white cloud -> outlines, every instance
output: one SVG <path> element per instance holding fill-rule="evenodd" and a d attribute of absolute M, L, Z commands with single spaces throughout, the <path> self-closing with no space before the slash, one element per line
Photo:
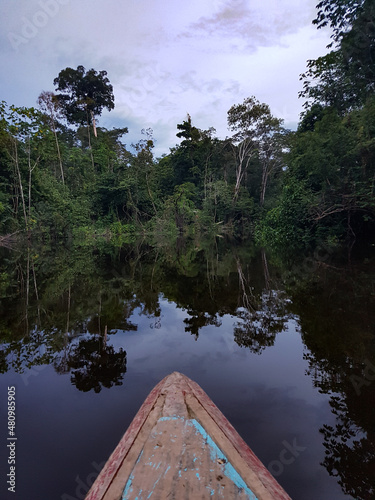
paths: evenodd
<path fill-rule="evenodd" d="M 127 143 L 138 140 L 141 128 L 152 127 L 158 143 L 157 153 L 168 152 L 168 148 L 176 143 L 176 125 L 185 119 L 187 111 L 191 114 L 195 125 L 200 128 L 215 127 L 222 138 L 226 136 L 226 112 L 232 105 L 251 95 L 270 105 L 273 113 L 282 117 L 289 123 L 296 122 L 302 107 L 296 96 L 301 87 L 298 77 L 305 68 L 305 60 L 324 54 L 329 35 L 310 26 L 314 15 L 315 0 L 290 0 L 283 2 L 276 0 L 192 0 L 188 2 L 165 0 L 130 0 L 126 2 L 90 0 L 20 0 L 3 5 L 0 17 L 0 62 L 2 69 L 0 80 L 0 99 L 19 105 L 33 106 L 41 90 L 53 90 L 53 80 L 61 69 L 81 64 L 87 68 L 105 69 L 114 88 L 116 109 L 110 113 L 103 113 L 100 123 L 108 128 L 112 126 L 129 126 L 130 131 Z"/>
<path fill-rule="evenodd" d="M 246 0 L 231 0 L 220 4 L 218 9 L 208 16 L 203 16 L 189 26 L 187 30 L 180 35 L 181 38 L 193 38 L 198 37 L 205 40 L 210 39 L 220 43 L 229 39 L 233 41 L 242 40 L 237 49 L 243 49 L 256 51 L 259 47 L 274 45 L 280 43 L 280 38 L 289 33 L 295 32 L 302 26 L 310 22 L 311 9 L 306 9 L 306 2 L 299 0 L 291 0 L 287 3 L 276 0 L 265 0 L 261 2 L 253 2 Z M 224 43 L 220 44 L 223 49 L 233 47 L 233 42 L 228 46 Z"/>

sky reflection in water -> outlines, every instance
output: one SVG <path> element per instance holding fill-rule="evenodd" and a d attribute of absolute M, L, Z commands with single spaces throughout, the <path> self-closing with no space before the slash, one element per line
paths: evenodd
<path fill-rule="evenodd" d="M 149 249 L 139 260 L 130 252 L 117 256 L 116 273 L 109 272 L 108 255 L 100 254 L 101 267 L 94 264 L 86 290 L 91 297 L 83 296 L 79 288 L 87 277 L 82 269 L 77 283 L 73 280 L 69 289 L 57 292 L 55 325 L 59 324 L 59 310 L 67 313 L 66 300 L 69 294 L 69 334 L 56 327 L 54 334 L 39 330 L 40 341 L 33 344 L 34 353 L 27 362 L 27 346 L 33 333 L 20 342 L 4 342 L 3 349 L 7 356 L 9 370 L 0 376 L 1 386 L 15 385 L 17 390 L 17 499 L 30 498 L 30 490 L 41 499 L 64 498 L 81 498 L 101 466 L 115 446 L 149 391 L 169 372 L 181 371 L 201 385 L 263 462 L 274 474 L 293 499 L 338 499 L 350 498 L 322 464 L 326 455 L 321 427 L 338 428 L 330 403 L 334 391 L 321 391 L 320 375 L 310 376 L 311 367 L 320 363 L 302 342 L 301 328 L 308 317 L 301 319 L 288 295 L 280 292 L 280 276 L 277 271 L 270 287 L 269 276 L 264 281 L 264 259 L 257 253 L 229 258 L 227 253 L 220 257 L 223 267 L 208 278 L 209 251 L 193 253 L 187 261 L 185 251 L 172 262 Z M 46 301 L 51 281 L 39 271 L 39 303 Z M 365 497 L 372 481 L 359 487 L 355 478 L 344 476 L 345 481 Z M 340 387 L 349 408 L 357 401 L 347 388 L 347 375 Z M 31 303 L 30 324 L 36 319 L 32 314 L 38 309 Z M 24 364 L 24 371 L 17 368 L 16 357 Z M 357 424 L 357 440 L 365 435 Z M 50 364 L 36 361 L 47 355 Z M 113 274 L 122 285 L 113 284 Z M 6 422 L 3 407 L 0 421 Z M 134 262 L 138 262 L 139 268 L 134 271 Z M 366 390 L 374 391 L 374 387 L 366 386 Z M 280 458 L 288 456 L 287 464 Z M 5 460 L 4 446 L 1 458 Z M 338 371 L 333 362 L 331 368 Z"/>

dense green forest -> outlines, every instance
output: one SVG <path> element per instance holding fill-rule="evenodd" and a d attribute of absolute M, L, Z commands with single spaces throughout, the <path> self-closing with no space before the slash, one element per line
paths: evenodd
<path fill-rule="evenodd" d="M 319 28 L 327 25 L 333 30 L 329 54 L 307 62 L 307 72 L 301 76 L 304 109 L 297 131 L 286 130 L 281 119 L 273 116 L 268 105 L 251 96 L 232 106 L 227 113 L 228 127 L 232 135 L 224 140 L 215 137 L 215 129 L 199 130 L 188 115 L 175 127 L 181 142 L 160 158 L 155 158 L 153 130 L 144 130 L 138 143 L 125 147 L 127 127 L 108 130 L 97 125 L 97 119 L 104 109 L 111 110 L 115 104 L 113 89 L 105 71 L 65 68 L 54 80 L 55 91 L 42 92 L 38 99 L 38 108 L 17 107 L 0 102 L 0 232 L 3 236 L 15 233 L 34 238 L 56 239 L 61 237 L 104 235 L 108 237 L 129 237 L 138 232 L 180 234 L 203 232 L 226 233 L 242 239 L 252 236 L 263 244 L 303 248 L 320 244 L 333 246 L 348 240 L 364 239 L 374 241 L 375 229 L 375 3 L 371 0 L 323 0 L 317 6 L 317 17 L 313 22 Z"/>

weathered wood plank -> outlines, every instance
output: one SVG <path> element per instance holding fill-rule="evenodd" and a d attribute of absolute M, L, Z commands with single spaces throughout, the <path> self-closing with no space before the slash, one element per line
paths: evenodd
<path fill-rule="evenodd" d="M 188 378 L 187 382 L 195 399 L 191 401 L 190 406 L 195 401 L 199 406 L 195 408 L 195 413 L 203 418 L 204 412 L 201 412 L 201 409 L 207 412 L 216 426 L 229 441 L 228 446 L 231 444 L 237 451 L 241 459 L 238 463 L 238 467 L 241 462 L 245 462 L 248 467 L 261 482 L 264 486 L 265 490 L 259 492 L 262 499 L 267 499 L 288 500 L 290 498 L 258 458 L 240 436 L 234 428 L 218 408 L 198 384 Z M 209 432 L 215 433 L 215 425 L 209 428 Z M 217 439 L 225 439 L 218 436 Z M 211 425 L 207 422 L 207 426 Z"/>
<path fill-rule="evenodd" d="M 107 490 L 117 473 L 124 460 L 128 454 L 144 424 L 156 402 L 160 394 L 161 389 L 164 383 L 164 379 L 155 386 L 155 387 L 148 396 L 128 428 L 125 434 L 109 458 L 100 474 L 90 489 L 86 497 L 86 500 L 102 500 Z"/>
<path fill-rule="evenodd" d="M 144 498 L 161 499 L 217 499 L 286 500 L 290 498 L 253 453 L 220 411 L 203 390 L 195 383 L 182 374 L 175 372 L 161 381 L 148 396 L 132 423 L 95 482 L 85 500 L 140 500 Z"/>
<path fill-rule="evenodd" d="M 129 500 L 133 500 L 148 497 L 163 500 L 167 498 L 214 499 L 234 498 L 238 499 L 255 500 L 256 496 L 251 491 L 239 475 L 228 462 L 221 450 L 217 447 L 197 421 L 178 417 L 162 417 L 157 423 L 145 445 L 131 473 L 131 477 L 126 484 L 123 497 Z"/>

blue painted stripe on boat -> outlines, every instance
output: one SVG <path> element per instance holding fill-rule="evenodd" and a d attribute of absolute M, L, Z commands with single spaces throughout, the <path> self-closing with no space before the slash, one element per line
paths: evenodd
<path fill-rule="evenodd" d="M 215 443 L 210 436 L 197 420 L 193 419 L 186 419 L 180 416 L 171 416 L 167 417 L 162 417 L 158 420 L 162 421 L 179 420 L 184 421 L 186 425 L 193 426 L 197 432 L 202 436 L 209 447 L 211 460 L 213 461 L 220 460 L 225 460 L 223 471 L 224 475 L 230 479 L 233 483 L 247 495 L 249 500 L 259 500 L 256 496 L 246 484 L 240 475 L 229 462 L 227 458 L 219 447 Z M 123 491 L 122 500 L 127 500 L 129 494 L 133 492 L 132 482 L 135 476 L 131 473 Z M 164 473 L 155 481 L 152 491 L 148 494 L 147 499 L 151 498 L 155 487 L 161 478 L 161 477 L 166 475 L 171 466 L 168 466 Z M 135 500 L 143 500 L 142 491 L 141 489 L 138 494 L 141 495 L 140 497 L 136 496 Z M 213 496 L 215 492 L 209 485 L 207 488 L 210 492 L 210 496 Z M 138 463 L 142 457 L 143 449 L 138 458 L 136 463 Z M 201 480 L 199 472 L 196 472 L 197 479 Z M 155 465 L 150 460 L 149 465 L 155 468 Z M 197 460 L 197 456 L 192 461 L 194 462 Z M 179 471 L 179 477 L 181 477 L 181 471 Z M 158 470 L 160 463 L 156 467 Z M 184 470 L 187 471 L 186 467 Z"/>
<path fill-rule="evenodd" d="M 206 441 L 206 442 L 210 449 L 211 460 L 225 459 L 226 461 L 224 468 L 224 473 L 238 488 L 243 489 L 248 496 L 250 500 L 258 500 L 256 496 L 246 484 L 243 479 L 240 475 L 229 462 L 227 458 L 222 451 L 216 444 L 205 430 L 197 420 L 193 419 L 190 419 L 185 422 L 189 425 L 193 425 Z"/>
<path fill-rule="evenodd" d="M 230 463 L 220 448 L 219 448 L 206 431 L 196 419 L 186 419 L 180 416 L 171 416 L 169 417 L 161 417 L 160 420 L 163 421 L 178 420 L 183 420 L 188 425 L 192 425 L 202 436 L 205 440 L 210 449 L 210 454 L 212 462 L 213 461 L 224 458 L 226 462 L 224 466 L 224 474 L 239 488 L 243 489 L 249 497 L 250 500 L 258 500 L 256 496 L 246 484 L 243 479 Z M 198 479 L 200 479 L 198 472 L 197 474 Z M 196 458 L 192 461 L 195 462 Z"/>
<path fill-rule="evenodd" d="M 129 494 L 133 492 L 132 482 L 134 478 L 134 474 L 130 474 L 127 482 L 124 489 L 122 499 L 125 500 L 127 499 Z"/>

